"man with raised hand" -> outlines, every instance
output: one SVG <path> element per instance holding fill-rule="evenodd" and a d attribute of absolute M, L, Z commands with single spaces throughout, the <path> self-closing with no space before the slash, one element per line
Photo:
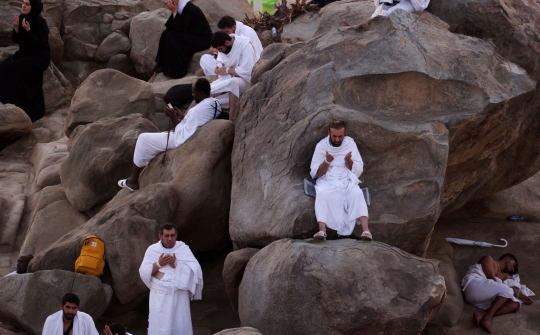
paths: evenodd
<path fill-rule="evenodd" d="M 201 267 L 188 246 L 182 242 L 176 240 L 177 236 L 177 227 L 173 224 L 166 224 L 159 228 L 159 241 L 148 247 L 139 270 L 141 279 L 150 290 L 149 305 L 149 322 L 148 335 L 193 335 L 190 310 L 190 300 L 200 300 L 202 296 L 203 280 Z"/>
<path fill-rule="evenodd" d="M 345 236 L 351 235 L 356 224 L 360 221 L 363 231 L 360 239 L 373 240 L 368 227 L 368 214 L 367 205 L 362 191 L 359 186 L 359 178 L 363 171 L 363 162 L 356 144 L 352 138 L 345 135 L 345 123 L 341 121 L 332 121 L 329 126 L 328 135 L 317 144 L 311 163 L 311 177 L 316 180 L 315 213 L 320 230 L 314 235 L 313 239 L 325 240 L 327 236 L 326 231 L 327 227 L 337 231 L 338 235 Z"/>

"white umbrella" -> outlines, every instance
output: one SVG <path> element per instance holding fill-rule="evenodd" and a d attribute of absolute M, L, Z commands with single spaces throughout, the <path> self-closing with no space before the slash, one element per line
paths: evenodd
<path fill-rule="evenodd" d="M 446 238 L 447 241 L 453 243 L 461 245 L 466 245 L 482 247 L 496 247 L 503 248 L 507 246 L 508 242 L 504 239 L 499 239 L 504 242 L 504 245 L 497 245 L 485 242 L 474 241 L 470 240 L 455 238 Z"/>

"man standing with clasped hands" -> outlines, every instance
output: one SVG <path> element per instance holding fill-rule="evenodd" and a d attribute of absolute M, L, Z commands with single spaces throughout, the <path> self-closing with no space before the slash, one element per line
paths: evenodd
<path fill-rule="evenodd" d="M 166 224 L 159 228 L 159 241 L 148 247 L 139 270 L 141 278 L 150 290 L 149 305 L 149 322 L 148 335 L 193 335 L 190 310 L 190 300 L 200 300 L 202 296 L 203 280 L 201 267 L 186 244 L 177 240 L 177 227 L 173 224 Z"/>

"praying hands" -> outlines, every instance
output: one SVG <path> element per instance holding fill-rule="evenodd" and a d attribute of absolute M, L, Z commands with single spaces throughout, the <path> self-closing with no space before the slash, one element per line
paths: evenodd
<path fill-rule="evenodd" d="M 159 258 L 158 262 L 162 267 L 168 265 L 169 265 L 174 268 L 176 268 L 176 258 L 175 254 L 169 255 L 171 254 L 164 255 L 166 254 L 162 254 Z"/>
<path fill-rule="evenodd" d="M 29 23 L 25 20 L 27 19 L 23 19 L 22 23 L 22 27 L 27 31 L 30 31 L 31 28 Z"/>
<path fill-rule="evenodd" d="M 352 156 L 352 152 L 350 152 L 344 157 L 346 167 L 350 170 L 352 170 L 353 163 Z"/>

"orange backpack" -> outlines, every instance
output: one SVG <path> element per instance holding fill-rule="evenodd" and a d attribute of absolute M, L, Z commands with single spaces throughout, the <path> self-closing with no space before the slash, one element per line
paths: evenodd
<path fill-rule="evenodd" d="M 105 264 L 105 246 L 103 242 L 100 238 L 95 235 L 90 235 L 86 237 L 83 243 L 80 254 L 75 263 L 75 272 L 90 275 L 98 276 L 98 277 L 102 275 Z"/>

